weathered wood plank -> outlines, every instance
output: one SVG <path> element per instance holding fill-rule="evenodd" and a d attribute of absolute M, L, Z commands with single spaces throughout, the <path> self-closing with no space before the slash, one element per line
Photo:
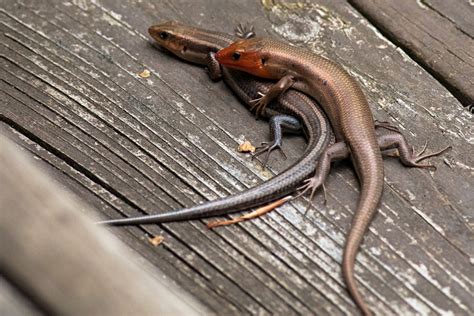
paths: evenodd
<path fill-rule="evenodd" d="M 34 136 L 19 130 L 5 124 L 0 124 L 0 133 L 7 135 L 10 139 L 14 139 L 17 143 L 21 143 L 25 152 L 33 154 L 38 161 L 43 163 L 43 169 L 48 170 L 48 174 L 58 180 L 59 184 L 71 190 L 84 200 L 100 209 L 107 214 L 115 214 L 118 210 L 127 208 L 127 205 L 118 199 L 114 199 L 114 196 L 79 172 L 71 166 L 64 160 L 58 157 L 43 147 L 43 143 L 38 144 L 28 137 Z M 197 296 L 204 295 L 212 302 L 216 301 L 222 304 L 222 298 L 215 294 L 211 288 L 201 279 L 197 278 L 195 271 L 182 260 L 176 260 L 173 255 L 166 251 L 166 245 L 171 236 L 162 232 L 159 234 L 165 237 L 164 247 L 153 247 L 147 241 L 152 235 L 138 228 L 134 228 L 129 231 L 116 231 L 116 235 L 120 238 L 149 262 L 163 271 L 165 277 L 171 275 L 176 282 L 182 284 L 193 285 L 188 287 L 189 292 Z"/>
<path fill-rule="evenodd" d="M 396 2 L 385 0 L 348 0 L 353 5 L 392 41 L 396 43 L 441 82 L 466 106 L 474 105 L 474 92 L 472 88 L 474 84 L 474 6 L 468 1 L 458 1 L 454 3 L 447 1 L 432 0 L 414 1 L 400 1 Z"/>
<path fill-rule="evenodd" d="M 437 173 L 404 169 L 396 161 L 386 160 L 386 190 L 381 208 L 358 259 L 357 274 L 371 305 L 382 314 L 424 314 L 447 311 L 463 314 L 473 306 L 470 297 L 473 270 L 468 260 L 472 253 L 472 198 L 467 193 L 474 182 L 467 175 L 473 163 L 466 146 L 457 146 L 470 140 L 469 116 L 448 92 L 379 33 L 345 2 L 312 2 L 297 6 L 267 3 L 264 11 L 257 2 L 183 1 L 152 3 L 145 1 L 103 1 L 74 3 L 25 1 L 23 5 L 11 5 L 2 15 L 2 48 L 1 79 L 12 87 L 2 86 L 2 98 L 7 101 L 7 129 L 18 136 L 18 141 L 53 167 L 61 171 L 75 191 L 110 217 L 128 216 L 163 211 L 226 195 L 253 185 L 268 176 L 260 171 L 258 165 L 235 153 L 236 143 L 243 137 L 258 141 L 267 133 L 265 124 L 255 120 L 222 85 L 211 83 L 202 69 L 183 64 L 147 44 L 146 28 L 153 23 L 174 19 L 206 27 L 232 31 L 234 24 L 244 21 L 254 22 L 260 34 L 283 38 L 300 45 L 307 45 L 345 65 L 364 84 L 377 119 L 391 121 L 410 132 L 407 136 L 420 146 L 425 138 L 432 140 L 431 147 L 438 148 L 449 142 L 456 148 L 445 157 L 454 168 L 441 164 Z M 341 249 L 357 198 L 357 183 L 348 167 L 333 171 L 328 184 L 329 198 L 328 207 L 316 202 L 317 211 L 304 215 L 305 203 L 296 202 L 253 222 L 213 231 L 206 230 L 201 221 L 123 229 L 136 238 L 135 245 L 144 244 L 143 235 L 165 235 L 164 247 L 145 247 L 140 253 L 156 266 L 166 265 L 165 272 L 213 310 L 222 313 L 314 313 L 349 314 L 355 311 L 341 281 L 339 267 Z M 272 161 L 275 171 L 280 171 L 302 152 L 303 142 L 293 138 L 284 144 L 291 157 L 286 163 Z M 142 80 L 135 75 L 145 69 L 152 70 L 152 77 Z"/>
<path fill-rule="evenodd" d="M 35 305 L 26 298 L 6 280 L 0 275 L 0 315 L 19 316 L 34 316 L 45 315 L 39 311 Z"/>
<path fill-rule="evenodd" d="M 34 303 L 40 312 L 48 314 L 75 315 L 128 315 L 135 313 L 149 315 L 153 314 L 180 315 L 186 314 L 198 315 L 191 305 L 183 304 L 184 292 L 173 293 L 173 288 L 162 279 L 155 279 L 145 272 L 150 268 L 139 266 L 123 254 L 133 254 L 120 244 L 112 235 L 93 225 L 87 217 L 79 212 L 84 207 L 72 200 L 66 192 L 58 188 L 26 158 L 17 150 L 16 146 L 0 135 L 0 179 L 2 186 L 0 193 L 0 204 L 2 208 L 0 215 L 0 266 L 3 275 Z"/>

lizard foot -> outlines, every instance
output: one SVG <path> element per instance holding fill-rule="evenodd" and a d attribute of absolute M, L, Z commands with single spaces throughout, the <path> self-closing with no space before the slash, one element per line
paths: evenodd
<path fill-rule="evenodd" d="M 310 196 L 309 198 L 308 205 L 304 213 L 305 216 L 309 210 L 310 210 L 314 196 L 318 188 L 321 186 L 323 187 L 324 195 L 324 203 L 326 204 L 327 199 L 326 195 L 326 191 L 321 177 L 320 177 L 316 175 L 308 179 L 304 180 L 304 185 L 303 185 L 296 190 L 301 190 L 301 191 L 296 197 L 295 195 L 295 199 L 302 196 L 308 192 L 310 192 Z"/>
<path fill-rule="evenodd" d="M 435 166 L 431 164 L 425 164 L 420 162 L 428 158 L 440 155 L 453 147 L 447 146 L 441 150 L 432 153 L 426 154 L 425 153 L 428 143 L 426 142 L 422 149 L 419 153 L 415 153 L 414 147 L 410 146 L 402 134 L 398 132 L 395 133 L 391 133 L 385 134 L 378 136 L 378 141 L 380 148 L 384 154 L 389 150 L 398 149 L 398 157 L 403 165 L 410 167 L 423 168 L 428 168 L 436 170 Z"/>
<path fill-rule="evenodd" d="M 248 39 L 254 37 L 255 37 L 254 26 L 250 24 L 246 23 L 245 24 L 239 23 L 234 30 L 235 35 L 240 38 L 244 39 Z"/>
<path fill-rule="evenodd" d="M 413 146 L 411 148 L 411 157 L 407 159 L 408 164 L 413 167 L 422 168 L 428 168 L 434 170 L 436 170 L 436 166 L 435 166 L 431 164 L 421 164 L 420 162 L 428 158 L 440 155 L 446 151 L 452 148 L 451 146 L 447 146 L 444 148 L 436 152 L 427 154 L 424 154 L 427 148 L 428 144 L 427 140 L 424 145 L 420 152 L 415 154 L 415 150 Z"/>
<path fill-rule="evenodd" d="M 262 163 L 263 167 L 266 169 L 269 158 L 270 155 L 273 150 L 279 150 L 279 151 L 285 160 L 288 158 L 281 147 L 281 142 L 275 141 L 274 141 L 270 143 L 266 142 L 261 142 L 261 146 L 257 147 L 257 151 L 252 155 L 252 160 L 254 159 L 260 155 L 265 153 L 265 156 Z"/>
<path fill-rule="evenodd" d="M 250 101 L 251 107 L 250 106 L 250 111 L 251 111 L 255 110 L 256 116 L 257 118 L 262 115 L 264 110 L 267 105 L 269 100 L 268 100 L 266 95 L 260 92 L 258 92 L 259 97 L 256 98 Z"/>

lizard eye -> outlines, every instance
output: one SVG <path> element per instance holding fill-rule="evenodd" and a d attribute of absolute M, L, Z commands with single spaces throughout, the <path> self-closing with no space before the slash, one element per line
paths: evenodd
<path fill-rule="evenodd" d="M 234 52 L 232 55 L 232 59 L 236 61 L 238 61 L 240 59 L 241 55 L 239 52 Z"/>
<path fill-rule="evenodd" d="M 262 65 L 265 65 L 266 61 L 265 57 L 264 59 L 263 57 L 261 60 Z"/>
<path fill-rule="evenodd" d="M 160 38 L 163 40 L 165 40 L 169 38 L 169 33 L 168 33 L 164 31 L 163 31 L 159 33 Z"/>

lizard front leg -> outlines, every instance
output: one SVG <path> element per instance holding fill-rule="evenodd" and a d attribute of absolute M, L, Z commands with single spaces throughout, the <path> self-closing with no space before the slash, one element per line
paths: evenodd
<path fill-rule="evenodd" d="M 295 82 L 294 77 L 290 75 L 286 75 L 279 80 L 276 84 L 274 84 L 266 94 L 258 93 L 262 96 L 251 101 L 252 106 L 250 110 L 256 110 L 256 115 L 257 117 L 263 114 L 263 112 L 268 104 L 275 99 L 288 90 Z"/>

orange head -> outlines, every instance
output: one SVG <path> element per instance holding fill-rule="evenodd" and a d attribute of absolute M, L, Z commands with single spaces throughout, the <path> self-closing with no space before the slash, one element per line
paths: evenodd
<path fill-rule="evenodd" d="M 243 71 L 259 77 L 271 79 L 278 79 L 279 75 L 274 73 L 268 63 L 270 55 L 264 46 L 261 38 L 252 38 L 237 41 L 227 47 L 220 50 L 216 53 L 216 58 L 220 64 L 227 67 Z"/>

